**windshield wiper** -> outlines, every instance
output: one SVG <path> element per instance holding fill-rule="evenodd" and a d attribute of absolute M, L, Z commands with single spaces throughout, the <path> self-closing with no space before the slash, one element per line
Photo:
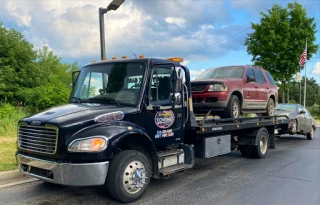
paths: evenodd
<path fill-rule="evenodd" d="M 287 111 L 291 111 L 289 110 L 281 109 L 279 108 L 275 108 L 275 110 Z"/>
<path fill-rule="evenodd" d="M 121 104 L 118 100 L 113 99 L 115 98 L 105 97 L 98 97 L 96 98 L 92 98 L 86 99 L 87 101 L 92 102 L 106 103 L 107 102 L 114 102 L 118 105 L 122 105 Z"/>
<path fill-rule="evenodd" d="M 77 103 L 81 103 L 81 99 L 77 97 L 72 97 L 73 103 L 74 101 L 74 99 Z"/>

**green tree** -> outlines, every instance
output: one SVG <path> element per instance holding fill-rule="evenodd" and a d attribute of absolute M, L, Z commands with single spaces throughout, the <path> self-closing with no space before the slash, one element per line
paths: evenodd
<path fill-rule="evenodd" d="M 320 86 L 317 82 L 313 77 L 309 78 L 307 76 L 306 81 L 306 106 L 311 106 L 315 104 L 320 104 Z M 290 100 L 288 101 L 294 102 L 292 101 L 299 103 L 299 88 L 298 83 L 291 83 L 288 87 L 290 95 Z M 301 87 L 301 103 L 303 106 L 304 96 L 304 77 L 302 78 Z M 279 99 L 279 102 L 283 103 L 282 99 Z M 282 92 L 282 89 L 284 88 L 280 88 L 279 92 Z"/>
<path fill-rule="evenodd" d="M 317 51 L 319 46 L 315 44 L 316 26 L 315 19 L 307 17 L 306 9 L 303 8 L 301 4 L 296 2 L 294 3 L 289 3 L 286 9 L 276 4 L 266 13 L 261 12 L 261 16 L 260 23 L 252 23 L 251 26 L 254 31 L 248 35 L 245 41 L 248 53 L 252 55 L 252 60 L 256 66 L 260 66 L 269 71 L 275 79 L 276 81 L 281 82 L 282 94 L 282 101 L 284 101 L 284 94 L 286 89 L 286 85 L 289 85 L 291 78 L 299 71 L 299 60 L 306 43 L 306 39 L 308 39 L 307 52 L 308 50 L 307 59 L 310 59 Z M 289 101 L 289 91 L 286 99 Z"/>
<path fill-rule="evenodd" d="M 0 101 L 6 101 L 10 103 L 16 104 L 18 100 L 17 99 L 15 93 L 23 88 L 30 88 L 34 86 L 34 80 L 38 72 L 35 61 L 36 57 L 36 53 L 33 49 L 33 47 L 30 43 L 26 41 L 21 33 L 13 29 L 5 29 L 0 21 Z"/>
<path fill-rule="evenodd" d="M 42 47 L 44 48 L 37 51 L 37 58 L 36 62 L 40 72 L 37 73 L 37 79 L 41 81 L 35 82 L 33 88 L 29 88 L 22 90 L 17 94 L 30 109 L 30 112 L 36 112 L 53 106 L 62 104 L 66 103 L 70 94 L 72 88 L 71 85 L 72 77 L 71 73 L 76 70 L 79 70 L 79 67 L 77 63 L 69 64 L 62 63 L 60 58 L 51 51 L 50 52 L 48 47 Z"/>

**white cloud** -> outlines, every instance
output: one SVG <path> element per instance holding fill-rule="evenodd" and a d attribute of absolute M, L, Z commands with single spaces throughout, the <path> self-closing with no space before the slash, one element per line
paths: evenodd
<path fill-rule="evenodd" d="M 232 19 L 230 11 L 223 1 L 203 0 L 197 3 L 189 0 L 171 1 L 155 1 L 135 0 L 134 2 L 126 1 L 117 11 L 111 11 L 104 15 L 105 20 L 106 58 L 113 56 L 124 56 L 133 57 L 133 52 L 137 55 L 143 54 L 147 57 L 165 57 L 178 56 L 185 57 L 184 65 L 195 60 L 205 60 L 219 57 L 233 48 L 238 49 L 235 45 L 227 49 L 222 49 L 227 45 L 220 43 L 229 36 L 242 28 L 239 26 L 230 26 L 230 30 L 216 29 L 213 25 L 222 23 L 228 25 Z M 38 49 L 47 44 L 57 55 L 64 58 L 81 59 L 90 59 L 100 56 L 100 46 L 98 8 L 106 6 L 108 2 L 104 2 L 97 0 L 85 1 L 68 0 L 70 1 L 54 0 L 39 1 L 33 0 L 1 0 L 0 19 L 5 19 L 7 23 L 17 25 L 28 41 L 32 43 Z M 243 47 L 243 42 L 239 39 L 238 44 Z"/>
<path fill-rule="evenodd" d="M 203 68 L 202 70 L 198 71 L 200 70 L 190 70 L 190 74 L 191 76 L 195 76 L 195 77 L 199 75 L 204 71 L 205 71 Z"/>
<path fill-rule="evenodd" d="M 165 21 L 169 24 L 174 24 L 180 27 L 184 27 L 185 21 L 186 23 L 185 19 L 181 18 L 168 17 L 164 19 L 166 20 Z"/>
<path fill-rule="evenodd" d="M 314 67 L 312 72 L 313 73 L 311 74 L 320 75 L 320 62 L 317 62 Z"/>

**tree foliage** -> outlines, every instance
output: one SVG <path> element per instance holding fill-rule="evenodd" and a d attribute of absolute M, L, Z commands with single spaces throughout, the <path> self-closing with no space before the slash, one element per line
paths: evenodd
<path fill-rule="evenodd" d="M 33 51 L 33 46 L 23 38 L 23 35 L 13 29 L 5 29 L 0 21 L 0 99 L 5 100 L 9 102 L 15 102 L 15 93 L 19 90 L 23 88 L 30 88 L 33 86 L 37 71 L 35 68 L 36 51 Z"/>
<path fill-rule="evenodd" d="M 248 35 L 245 41 L 248 53 L 252 55 L 252 60 L 256 66 L 260 66 L 269 71 L 275 79 L 275 80 L 284 83 L 289 82 L 293 75 L 297 73 L 299 69 L 299 60 L 306 43 L 306 38 L 308 42 L 307 49 L 307 59 L 309 59 L 317 52 L 319 45 L 315 45 L 316 26 L 315 19 L 307 17 L 306 11 L 301 4 L 296 2 L 294 3 L 289 3 L 286 9 L 276 4 L 266 13 L 261 13 L 260 23 L 252 23 L 251 26 L 254 31 Z"/>
<path fill-rule="evenodd" d="M 29 107 L 31 112 L 35 112 L 46 108 L 61 104 L 66 103 L 71 91 L 72 72 L 79 69 L 77 62 L 71 64 L 62 63 L 60 58 L 50 51 L 48 47 L 44 47 L 38 50 L 34 50 L 32 45 L 26 41 L 21 33 L 12 29 L 5 29 L 0 21 L 0 101 L 5 101 L 14 105 L 20 102 Z"/>
<path fill-rule="evenodd" d="M 315 104 L 320 104 L 320 86 L 314 78 L 308 78 L 307 76 L 306 81 L 306 106 L 311 106 Z M 298 83 L 291 83 L 288 87 L 290 95 L 290 100 L 288 101 L 292 102 L 299 103 L 299 87 Z M 304 80 L 305 78 L 303 76 L 301 83 L 301 103 L 303 106 L 304 98 Z M 280 97 L 279 101 L 280 103 L 284 103 Z M 282 92 L 283 87 L 278 90 L 280 91 L 278 92 Z"/>

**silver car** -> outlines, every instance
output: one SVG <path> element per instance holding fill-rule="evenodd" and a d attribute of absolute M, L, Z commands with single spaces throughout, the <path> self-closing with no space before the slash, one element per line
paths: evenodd
<path fill-rule="evenodd" d="M 290 134 L 302 134 L 307 136 L 307 139 L 311 140 L 314 138 L 314 134 L 316 129 L 316 124 L 315 120 L 311 115 L 306 108 L 299 104 L 288 104 L 280 103 L 275 109 L 275 115 L 285 115 L 289 117 L 290 121 L 289 125 L 288 126 Z M 280 129 L 279 134 L 289 134 L 287 133 L 282 133 Z"/>

